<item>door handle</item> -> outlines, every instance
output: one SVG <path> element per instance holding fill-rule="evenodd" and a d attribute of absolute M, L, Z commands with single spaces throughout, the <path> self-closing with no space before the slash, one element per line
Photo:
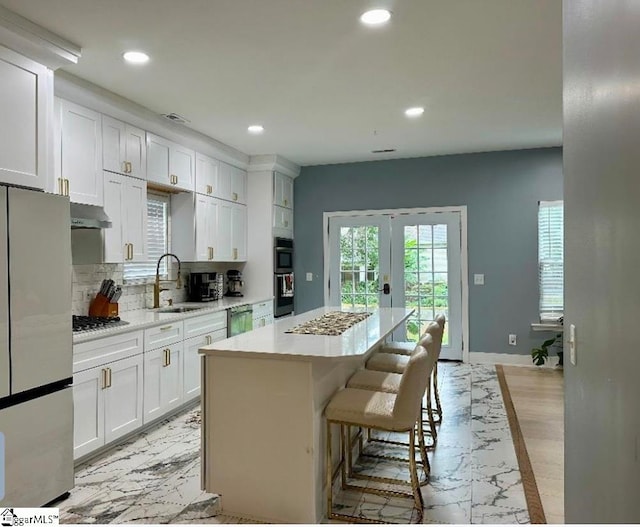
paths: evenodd
<path fill-rule="evenodd" d="M 386 295 L 390 294 L 390 286 L 388 283 L 384 283 L 383 286 L 383 288 L 378 290 L 380 292 L 381 292 Z"/>
<path fill-rule="evenodd" d="M 107 374 L 108 382 L 107 386 L 109 389 L 112 385 L 112 372 L 111 368 L 107 368 Z"/>
<path fill-rule="evenodd" d="M 64 179 L 65 187 L 65 191 L 64 195 L 69 196 L 70 196 L 70 186 L 69 179 Z"/>
<path fill-rule="evenodd" d="M 63 181 L 65 181 L 61 178 L 58 178 L 58 187 L 59 193 L 60 195 L 64 195 L 64 185 Z"/>
<path fill-rule="evenodd" d="M 107 388 L 108 387 L 107 380 L 107 369 L 105 368 L 104 367 L 101 371 L 102 388 L 103 390 Z"/>

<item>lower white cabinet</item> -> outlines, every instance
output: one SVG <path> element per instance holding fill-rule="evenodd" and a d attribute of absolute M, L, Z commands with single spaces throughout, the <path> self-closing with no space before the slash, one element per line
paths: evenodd
<path fill-rule="evenodd" d="M 198 352 L 199 349 L 212 343 L 227 338 L 226 322 L 224 329 L 220 329 L 203 335 L 184 340 L 184 381 L 183 392 L 185 401 L 199 396 L 201 392 L 201 358 Z"/>
<path fill-rule="evenodd" d="M 81 457 L 106 444 L 142 426 L 143 396 L 143 358 L 141 354 L 132 357 L 112 362 L 74 374 L 73 390 L 74 410 L 74 459 Z"/>
<path fill-rule="evenodd" d="M 253 316 L 253 328 L 255 329 L 266 326 L 272 324 L 274 320 L 273 313 L 273 301 L 265 301 L 259 303 L 253 304 L 252 308 Z"/>
<path fill-rule="evenodd" d="M 179 406 L 183 401 L 183 341 L 164 347 L 145 352 L 144 357 L 144 424 L 149 422 Z"/>

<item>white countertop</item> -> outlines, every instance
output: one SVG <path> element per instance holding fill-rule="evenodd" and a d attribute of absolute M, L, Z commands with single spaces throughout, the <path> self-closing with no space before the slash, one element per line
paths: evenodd
<path fill-rule="evenodd" d="M 118 326 L 92 331 L 73 333 L 73 344 L 78 344 L 110 336 L 151 327 L 171 321 L 176 321 L 225 310 L 233 307 L 257 303 L 272 300 L 274 297 L 245 297 L 225 297 L 220 300 L 204 303 L 194 303 L 194 302 L 174 304 L 173 307 L 197 307 L 201 309 L 180 313 L 161 313 L 156 310 L 148 309 L 135 310 L 121 313 L 120 318 L 129 324 Z"/>
<path fill-rule="evenodd" d="M 411 315 L 414 309 L 396 308 L 382 308 L 370 310 L 373 314 L 363 321 L 356 324 L 339 336 L 327 336 L 284 333 L 289 329 L 300 324 L 319 317 L 328 312 L 342 310 L 337 307 L 329 307 L 325 306 L 299 315 L 275 321 L 272 325 L 259 328 L 249 332 L 216 342 L 199 350 L 201 354 L 223 356 L 254 356 L 258 358 L 283 358 L 303 360 L 322 358 L 349 358 L 361 356 L 383 341 L 392 331 Z"/>

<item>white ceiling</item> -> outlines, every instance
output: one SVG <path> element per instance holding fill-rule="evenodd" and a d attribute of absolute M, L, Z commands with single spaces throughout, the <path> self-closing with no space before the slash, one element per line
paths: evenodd
<path fill-rule="evenodd" d="M 303 165 L 561 145 L 562 135 L 561 1 L 555 0 L 69 0 L 0 0 L 0 4 L 82 47 L 80 63 L 63 69 L 160 113 L 177 112 L 192 121 L 189 126 L 251 155 L 276 153 Z M 389 7 L 394 13 L 388 26 L 373 29 L 359 24 L 359 15 L 369 7 Z M 152 60 L 144 67 L 125 65 L 120 55 L 127 49 L 144 49 Z M 411 121 L 402 113 L 408 106 L 425 106 L 423 117 Z M 262 123 L 266 130 L 262 136 L 250 136 L 245 129 L 252 123 Z M 393 154 L 371 154 L 372 149 L 397 148 Z"/>

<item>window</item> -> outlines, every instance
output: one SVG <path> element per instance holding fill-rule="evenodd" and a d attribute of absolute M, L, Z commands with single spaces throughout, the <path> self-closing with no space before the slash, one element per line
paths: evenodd
<path fill-rule="evenodd" d="M 169 251 L 169 196 L 158 194 L 148 193 L 147 198 L 147 248 L 148 260 L 145 262 L 124 263 L 124 279 L 127 281 L 135 281 L 146 282 L 148 277 L 155 277 L 157 260 L 160 256 Z M 166 258 L 161 262 L 160 271 L 161 277 L 166 278 L 168 273 L 168 263 Z"/>
<path fill-rule="evenodd" d="M 563 221 L 563 201 L 540 201 L 538 215 L 538 273 L 540 297 L 540 317 L 541 321 L 557 320 L 563 313 L 563 267 L 564 261 L 563 256 L 564 252 Z"/>

